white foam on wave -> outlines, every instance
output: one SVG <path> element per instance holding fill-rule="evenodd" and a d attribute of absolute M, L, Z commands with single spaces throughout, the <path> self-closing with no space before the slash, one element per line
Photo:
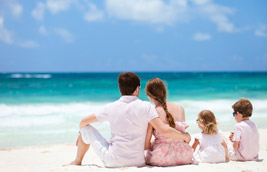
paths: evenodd
<path fill-rule="evenodd" d="M 64 126 L 64 123 L 71 123 L 76 126 L 79 120 L 83 117 L 96 112 L 103 108 L 106 103 L 81 102 L 81 103 L 42 104 L 32 104 L 12 105 L 0 104 L 0 127 L 18 127 L 41 126 L 47 126 L 57 124 Z M 179 104 L 183 106 L 185 110 L 186 120 L 189 124 L 194 124 L 195 126 L 195 121 L 199 112 L 205 109 L 211 110 L 215 115 L 218 121 L 223 123 L 232 122 L 234 121 L 232 114 L 232 104 L 234 104 L 236 100 L 205 100 L 200 101 L 192 100 L 181 100 L 173 103 Z M 256 120 L 260 120 L 267 117 L 267 100 L 251 100 L 254 108 L 252 119 Z"/>
<path fill-rule="evenodd" d="M 103 108 L 106 102 L 97 103 L 89 102 L 79 102 L 81 103 L 39 104 L 28 104 L 14 105 L 0 104 L 0 131 L 6 131 L 4 132 L 0 132 L 0 139 L 4 142 L 0 142 L 0 146 L 9 146 L 8 142 L 12 139 L 13 146 L 18 146 L 21 142 L 20 138 L 27 138 L 38 139 L 42 138 L 42 140 L 37 140 L 34 142 L 28 143 L 27 139 L 25 139 L 25 145 L 40 144 L 40 141 L 47 140 L 46 142 L 50 144 L 57 143 L 59 135 L 62 138 L 61 142 L 71 142 L 71 139 L 76 137 L 79 129 L 79 123 L 82 118 L 83 117 L 98 111 Z M 186 121 L 190 126 L 186 132 L 193 133 L 201 132 L 196 123 L 197 116 L 200 111 L 206 109 L 213 111 L 219 123 L 219 129 L 225 131 L 229 131 L 233 129 L 235 121 L 232 115 L 233 111 L 231 107 L 237 100 L 184 100 L 173 102 L 183 106 L 185 110 Z M 252 121 L 256 122 L 257 126 L 260 128 L 266 127 L 267 117 L 267 100 L 258 100 L 255 99 L 250 101 L 252 102 L 254 109 L 252 117 Z M 95 123 L 94 125 L 106 139 L 110 139 L 110 128 L 108 123 Z M 18 136 L 17 140 L 14 136 Z"/>
<path fill-rule="evenodd" d="M 25 118 L 21 117 L 7 118 L 2 118 L 0 123 L 0 127 L 13 127 L 11 128 L 17 127 L 15 128 L 24 127 L 45 126 L 49 126 L 57 124 L 64 123 L 65 121 L 63 117 L 57 116 L 51 116 L 47 117 L 37 117 Z"/>
<path fill-rule="evenodd" d="M 59 114 L 70 115 L 84 115 L 98 111 L 101 107 L 103 107 L 104 103 L 92 103 L 89 102 L 85 103 L 76 103 L 56 104 L 32 104 L 12 105 L 0 104 L 0 117 L 3 116 L 23 116 L 32 115 L 36 116 L 45 115 Z"/>
<path fill-rule="evenodd" d="M 77 134 L 77 128 L 63 128 L 55 130 L 54 128 L 47 128 L 44 130 L 37 129 L 31 130 L 20 130 L 20 132 L 18 133 L 15 132 L 17 131 L 11 132 L 10 133 L 4 132 L 0 133 L 0 136 L 7 136 L 11 134 L 14 135 L 16 134 L 16 135 L 20 134 L 19 135 L 29 136 L 27 135 L 53 135 L 53 134 L 55 135 L 60 134 L 65 135 L 63 134 L 73 133 Z"/>
<path fill-rule="evenodd" d="M 99 111 L 107 102 L 96 103 L 92 102 L 82 102 L 80 103 L 76 103 L 46 104 L 32 104 L 12 105 L 0 104 L 0 117 L 7 116 L 5 117 L 12 116 L 29 116 L 27 115 L 33 116 L 54 115 L 58 114 L 71 116 L 73 115 L 78 116 L 82 116 Z M 186 115 L 190 118 L 190 116 L 197 116 L 201 110 L 207 109 L 212 111 L 219 116 L 223 114 L 223 116 L 231 116 L 232 112 L 232 106 L 237 100 L 184 100 L 180 101 L 173 102 L 183 106 L 185 110 Z M 251 101 L 253 105 L 253 116 L 260 117 L 267 117 L 267 99 L 259 100 L 253 99 Z"/>
<path fill-rule="evenodd" d="M 233 110 L 232 109 L 232 105 L 238 100 L 226 100 L 220 99 L 222 100 L 203 100 L 199 101 L 195 100 L 185 100 L 174 102 L 181 105 L 184 107 L 186 115 L 190 118 L 188 119 L 194 118 L 192 117 L 197 118 L 198 113 L 203 110 L 210 110 L 214 112 L 215 116 L 222 120 L 227 120 L 230 118 L 232 118 L 232 114 Z M 265 99 L 263 100 L 254 99 L 250 100 L 253 105 L 253 118 L 258 118 L 267 117 L 267 100 Z"/>
<path fill-rule="evenodd" d="M 14 78 L 36 78 L 43 79 L 47 79 L 53 77 L 49 74 L 13 74 L 9 77 Z"/>
<path fill-rule="evenodd" d="M 23 127 L 25 128 L 35 126 L 40 127 L 45 126 L 49 126 L 58 125 L 59 128 L 63 127 L 66 125 L 72 125 L 77 127 L 79 120 L 83 117 L 95 112 L 99 111 L 104 104 L 100 103 L 92 103 L 89 102 L 85 103 L 78 103 L 56 104 L 32 104 L 12 105 L 0 104 L 0 129 L 6 127 L 16 128 Z"/>

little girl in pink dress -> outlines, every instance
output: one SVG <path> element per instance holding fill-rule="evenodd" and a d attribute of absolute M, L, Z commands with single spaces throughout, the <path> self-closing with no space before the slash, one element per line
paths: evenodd
<path fill-rule="evenodd" d="M 145 157 L 147 165 L 160 166 L 170 166 L 179 165 L 192 164 L 193 150 L 191 146 L 183 141 L 167 138 L 160 134 L 154 129 L 149 125 L 147 132 L 146 142 L 145 149 L 149 149 L 146 153 L 146 157 Z M 165 85 L 159 78 L 155 78 L 147 82 L 146 89 L 146 93 L 151 102 L 156 105 L 156 110 L 163 122 L 179 131 L 183 133 L 188 126 L 184 121 L 184 111 L 182 107 L 172 103 L 166 101 L 166 97 L 167 91 Z M 153 133 L 154 138 L 155 136 L 155 141 L 150 145 L 150 141 Z"/>

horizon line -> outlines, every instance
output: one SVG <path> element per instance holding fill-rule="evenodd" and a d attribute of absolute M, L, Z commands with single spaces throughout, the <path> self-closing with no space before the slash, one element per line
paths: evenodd
<path fill-rule="evenodd" d="M 53 73 L 116 73 L 127 72 L 144 73 L 266 73 L 267 71 L 267 70 L 235 70 L 237 71 L 231 70 L 221 70 L 215 71 L 217 70 L 211 71 L 200 71 L 202 70 L 196 71 L 198 70 L 194 71 L 127 71 L 121 70 L 123 71 L 23 71 L 1 72 L 0 70 L 0 74 L 21 74 L 34 73 L 38 74 Z"/>

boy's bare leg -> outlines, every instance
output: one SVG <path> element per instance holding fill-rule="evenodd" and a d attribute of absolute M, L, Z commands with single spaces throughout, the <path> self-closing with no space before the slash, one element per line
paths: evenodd
<path fill-rule="evenodd" d="M 82 139 L 81 136 L 81 135 L 78 136 L 77 147 L 78 145 L 77 153 L 76 157 L 74 161 L 68 164 L 67 164 L 63 166 L 70 165 L 81 165 L 83 158 L 85 154 L 88 150 L 90 146 L 90 144 L 85 144 Z"/>

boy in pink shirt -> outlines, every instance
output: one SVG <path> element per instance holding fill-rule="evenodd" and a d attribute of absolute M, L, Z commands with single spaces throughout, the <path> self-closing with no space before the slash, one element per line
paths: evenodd
<path fill-rule="evenodd" d="M 243 161 L 258 160 L 259 144 L 259 133 L 257 128 L 254 122 L 250 121 L 250 117 L 252 116 L 253 107 L 251 103 L 248 99 L 244 99 L 242 98 L 233 105 L 232 107 L 234 111 L 233 114 L 237 123 L 234 128 L 234 130 L 229 137 L 230 141 L 233 142 L 233 146 L 234 150 L 230 156 L 231 160 Z"/>

